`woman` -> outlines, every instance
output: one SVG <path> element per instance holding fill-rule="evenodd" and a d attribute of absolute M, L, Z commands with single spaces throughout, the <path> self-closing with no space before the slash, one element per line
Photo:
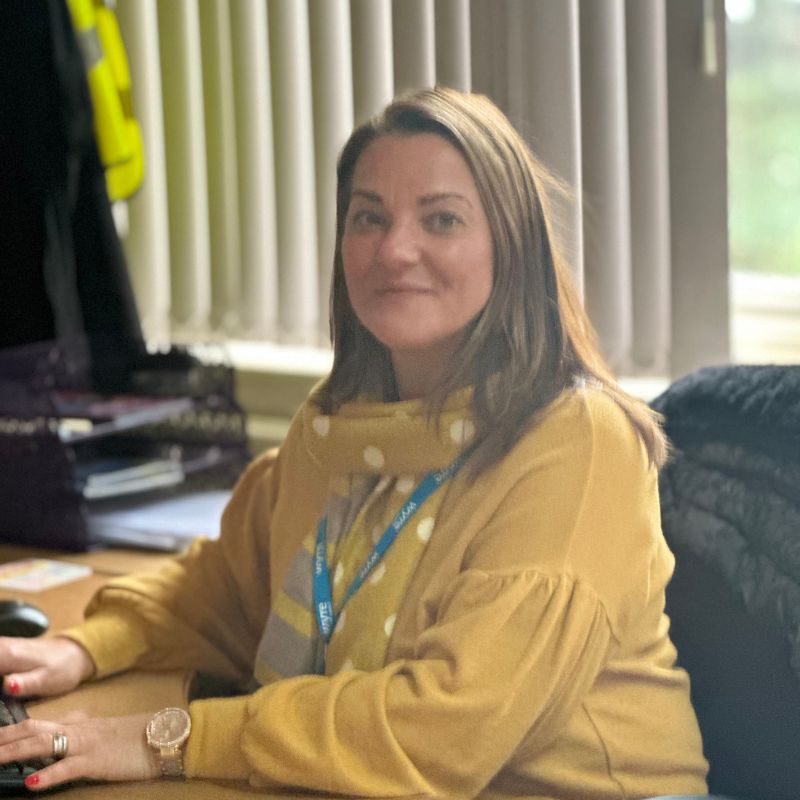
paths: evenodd
<path fill-rule="evenodd" d="M 437 88 L 399 100 L 353 133 L 340 158 L 332 331 L 335 355 L 332 373 L 300 410 L 276 459 L 257 459 L 242 478 L 224 515 L 220 540 L 199 543 L 162 573 L 114 581 L 92 601 L 86 622 L 60 638 L 0 649 L 6 688 L 19 696 L 66 691 L 88 677 L 127 669 L 193 667 L 256 683 L 251 695 L 196 701 L 190 705 L 191 731 L 182 751 L 185 774 L 347 794 L 565 798 L 627 798 L 704 792 L 705 765 L 684 672 L 676 668 L 664 613 L 664 588 L 674 564 L 660 531 L 656 471 L 666 449 L 653 415 L 615 387 L 594 347 L 589 326 L 552 247 L 541 192 L 542 171 L 504 116 L 487 99 Z M 146 716 L 63 725 L 42 723 L 0 731 L 0 760 L 68 753 L 35 776 L 38 789 L 73 778 L 130 779 L 158 776 L 160 765 L 143 738 Z"/>

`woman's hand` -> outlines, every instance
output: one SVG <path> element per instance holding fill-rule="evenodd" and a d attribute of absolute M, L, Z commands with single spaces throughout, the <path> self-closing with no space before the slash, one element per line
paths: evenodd
<path fill-rule="evenodd" d="M 3 682 L 3 691 L 16 697 L 42 696 L 59 694 L 72 690 L 94 673 L 95 666 L 87 651 L 76 642 L 65 637 L 34 639 L 11 637 L 0 637 L 0 675 L 4 675 Z"/>
<path fill-rule="evenodd" d="M 47 789 L 62 783 L 84 778 L 107 781 L 137 781 L 160 777 L 160 768 L 157 757 L 146 743 L 145 729 L 152 714 L 142 714 L 133 716 L 91 719 L 77 722 L 61 723 L 30 719 L 18 724 L 0 728 L 0 763 L 33 759 L 50 759 L 53 754 L 53 734 L 60 732 L 66 735 L 68 743 L 67 755 L 26 778 L 26 786 L 33 790 Z"/>

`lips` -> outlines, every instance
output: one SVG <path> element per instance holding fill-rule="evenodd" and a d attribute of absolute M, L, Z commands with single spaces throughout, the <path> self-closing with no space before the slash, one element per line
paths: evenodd
<path fill-rule="evenodd" d="M 429 287 L 406 284 L 393 284 L 381 287 L 377 291 L 377 293 L 382 295 L 403 294 L 425 294 L 433 292 Z"/>

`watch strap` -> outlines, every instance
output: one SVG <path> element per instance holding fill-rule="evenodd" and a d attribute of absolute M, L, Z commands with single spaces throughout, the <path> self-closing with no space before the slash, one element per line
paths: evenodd
<path fill-rule="evenodd" d="M 162 777 L 175 778 L 184 777 L 183 754 L 181 745 L 174 747 L 160 747 L 158 753 Z"/>

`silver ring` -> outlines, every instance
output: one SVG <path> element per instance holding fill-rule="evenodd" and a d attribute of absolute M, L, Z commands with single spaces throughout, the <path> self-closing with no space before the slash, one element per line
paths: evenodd
<path fill-rule="evenodd" d="M 56 760 L 62 759 L 67 756 L 69 744 L 67 735 L 61 731 L 53 733 L 52 738 L 52 757 Z"/>

